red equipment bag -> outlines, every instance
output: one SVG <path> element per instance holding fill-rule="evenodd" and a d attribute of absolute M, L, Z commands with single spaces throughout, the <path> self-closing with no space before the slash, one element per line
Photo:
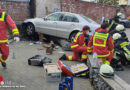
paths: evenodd
<path fill-rule="evenodd" d="M 61 69 L 65 74 L 69 76 L 73 76 L 73 74 L 70 68 L 62 62 L 63 61 L 58 60 L 58 64 Z"/>

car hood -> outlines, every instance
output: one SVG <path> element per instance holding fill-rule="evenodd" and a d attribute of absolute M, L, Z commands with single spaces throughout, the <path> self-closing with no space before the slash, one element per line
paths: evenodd
<path fill-rule="evenodd" d="M 34 21 L 39 19 L 41 18 L 34 18 L 32 19 L 28 19 L 24 20 L 24 23 L 30 22 L 34 23 Z"/>

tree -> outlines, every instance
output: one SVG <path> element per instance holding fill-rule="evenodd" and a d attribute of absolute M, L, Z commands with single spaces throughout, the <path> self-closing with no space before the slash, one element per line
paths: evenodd
<path fill-rule="evenodd" d="M 119 0 L 99 0 L 98 3 L 109 5 L 118 5 Z"/>

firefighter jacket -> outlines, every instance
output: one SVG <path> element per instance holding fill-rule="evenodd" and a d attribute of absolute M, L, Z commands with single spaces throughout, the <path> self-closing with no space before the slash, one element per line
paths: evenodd
<path fill-rule="evenodd" d="M 101 27 L 100 27 L 96 29 L 95 32 L 97 32 L 101 30 Z"/>
<path fill-rule="evenodd" d="M 118 52 L 120 54 L 124 55 L 124 53 L 130 54 L 130 42 L 125 41 L 123 38 L 121 38 L 117 40 L 114 42 L 114 51 Z"/>
<path fill-rule="evenodd" d="M 129 42 L 128 38 L 125 32 L 124 31 L 120 31 L 120 32 L 116 30 L 114 30 L 109 33 L 112 37 L 114 33 L 119 33 L 124 40 L 128 42 Z"/>
<path fill-rule="evenodd" d="M 8 26 L 10 28 L 14 36 L 19 36 L 19 32 L 17 28 L 15 23 L 10 16 L 11 15 L 7 15 L 5 12 L 1 12 L 0 15 L 0 43 L 3 43 L 8 42 Z"/>
<path fill-rule="evenodd" d="M 109 56 L 112 51 L 113 51 L 114 45 L 112 41 L 112 37 L 109 35 L 108 31 L 104 29 L 100 29 L 100 30 L 97 31 L 99 32 L 95 32 L 95 33 L 90 39 L 88 43 L 88 53 L 91 53 L 93 49 L 93 53 L 96 52 L 99 58 L 103 58 Z"/>
<path fill-rule="evenodd" d="M 81 31 L 83 32 L 78 32 L 75 37 L 72 43 L 71 42 L 71 47 L 72 49 L 77 47 L 80 46 L 86 46 L 85 43 L 85 38 L 84 33 L 86 32 Z"/>

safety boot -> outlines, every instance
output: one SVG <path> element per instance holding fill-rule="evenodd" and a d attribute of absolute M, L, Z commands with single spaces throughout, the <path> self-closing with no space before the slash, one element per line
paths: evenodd
<path fill-rule="evenodd" d="M 1 63 L 2 67 L 6 69 L 7 67 L 6 63 Z"/>
<path fill-rule="evenodd" d="M 65 54 L 63 55 L 58 59 L 61 60 L 66 60 L 66 55 Z"/>

